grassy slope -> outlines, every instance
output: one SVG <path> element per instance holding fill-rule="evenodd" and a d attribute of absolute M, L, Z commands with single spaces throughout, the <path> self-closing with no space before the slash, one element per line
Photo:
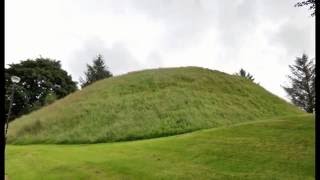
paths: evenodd
<path fill-rule="evenodd" d="M 184 68 L 170 68 L 140 71 L 96 82 L 92 85 L 68 96 L 40 110 L 20 118 L 10 123 L 8 142 L 14 144 L 43 143 L 92 143 L 139 139 L 157 137 L 178 134 L 206 128 L 217 127 L 230 124 L 274 117 L 285 115 L 302 114 L 300 110 L 268 92 L 261 87 L 243 78 L 226 74 L 221 72 L 195 67 L 186 67 Z"/>
<path fill-rule="evenodd" d="M 6 163 L 6 169 L 10 179 L 107 179 L 209 179 L 291 179 L 314 179 L 315 168 L 314 163 L 314 129 L 314 117 L 309 115 L 302 115 L 293 117 L 279 118 L 263 121 L 257 121 L 225 127 L 199 131 L 182 135 L 142 141 L 87 145 L 27 145 L 23 146 L 9 145 L 7 150 Z"/>

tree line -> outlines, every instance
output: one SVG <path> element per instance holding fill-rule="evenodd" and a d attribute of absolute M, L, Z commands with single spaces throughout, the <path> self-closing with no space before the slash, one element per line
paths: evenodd
<path fill-rule="evenodd" d="M 21 78 L 21 81 L 17 84 L 13 95 L 14 99 L 11 111 L 10 120 L 14 119 L 51 103 L 58 99 L 62 98 L 69 94 L 78 90 L 77 84 L 66 71 L 62 69 L 60 61 L 48 58 L 39 57 L 35 59 L 28 59 L 19 63 L 11 64 L 5 70 L 5 112 L 7 116 L 10 104 L 12 82 L 11 81 L 11 76 L 17 76 Z M 291 73 L 288 77 L 290 85 L 282 85 L 292 103 L 303 109 L 309 113 L 313 113 L 315 108 L 315 64 L 314 59 L 309 59 L 307 55 L 303 53 L 302 57 L 297 57 L 292 65 L 289 65 Z M 106 66 L 102 55 L 99 55 L 93 60 L 92 65 L 87 64 L 84 78 L 80 77 L 80 86 L 83 88 L 99 80 L 111 77 L 113 76 L 108 67 Z M 252 74 L 241 68 L 235 75 L 245 78 L 253 82 L 255 81 Z"/>
<path fill-rule="evenodd" d="M 287 93 L 288 97 L 293 104 L 299 107 L 309 113 L 313 113 L 315 110 L 315 91 L 316 93 L 315 86 L 315 59 L 309 59 L 307 55 L 304 54 L 300 57 L 296 57 L 293 64 L 288 66 L 291 72 L 291 75 L 288 75 L 289 85 L 280 85 L 285 91 Z M 234 75 L 240 76 L 254 82 L 253 75 L 241 68 L 239 72 Z"/>
<path fill-rule="evenodd" d="M 5 116 L 7 117 L 10 104 L 10 99 L 14 96 L 9 121 L 21 116 L 53 102 L 58 99 L 62 98 L 78 89 L 77 84 L 66 71 L 62 69 L 60 61 L 53 59 L 40 57 L 35 59 L 28 59 L 15 64 L 10 64 L 9 68 L 5 68 Z M 291 73 L 288 77 L 291 85 L 282 86 L 292 103 L 309 113 L 313 113 L 315 110 L 315 64 L 314 59 L 309 60 L 307 55 L 303 53 L 302 57 L 297 57 L 295 60 L 293 65 L 289 65 Z M 106 66 L 102 56 L 98 55 L 93 61 L 92 65 L 87 64 L 87 69 L 84 73 L 86 77 L 80 79 L 80 84 L 82 88 L 87 86 L 98 80 L 114 76 L 112 74 Z M 308 6 L 312 12 L 310 16 L 314 17 L 315 15 L 316 0 L 304 0 L 295 4 L 295 7 L 299 7 Z M 240 76 L 254 82 L 253 76 L 242 68 L 235 75 Z M 15 90 L 13 94 L 11 89 L 13 86 L 11 79 L 12 76 L 17 76 L 21 78 L 20 82 L 14 86 Z"/>
<path fill-rule="evenodd" d="M 73 81 L 71 75 L 61 68 L 61 62 L 54 59 L 39 57 L 39 58 L 23 60 L 19 63 L 15 63 L 9 64 L 9 68 L 5 68 L 5 117 L 7 120 L 10 103 L 10 99 L 14 96 L 9 120 L 10 121 L 22 115 L 29 113 L 64 97 L 69 94 L 78 90 L 77 82 Z M 110 77 L 112 77 L 112 74 L 106 66 L 102 56 L 98 55 L 93 61 L 92 65 L 87 64 L 87 69 L 84 73 L 85 77 L 80 79 L 80 84 L 82 88 L 87 86 L 98 80 Z M 11 80 L 11 76 L 17 76 L 21 79 L 19 83 L 15 84 L 15 89 L 13 95 L 12 92 L 13 83 Z"/>

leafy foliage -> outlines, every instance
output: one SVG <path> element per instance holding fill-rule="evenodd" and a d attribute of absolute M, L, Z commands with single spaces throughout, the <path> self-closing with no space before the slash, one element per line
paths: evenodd
<path fill-rule="evenodd" d="M 239 72 L 240 73 L 236 73 L 234 74 L 248 79 L 253 82 L 254 80 L 253 75 L 252 75 L 244 70 L 244 69 L 241 68 Z"/>
<path fill-rule="evenodd" d="M 48 105 L 54 102 L 57 98 L 57 97 L 54 92 L 51 92 L 47 94 L 44 101 L 45 105 Z"/>
<path fill-rule="evenodd" d="M 298 106 L 302 108 L 307 112 L 311 113 L 314 111 L 315 105 L 315 65 L 313 61 L 312 60 L 308 60 L 308 56 L 304 54 L 303 54 L 301 58 L 297 57 L 294 65 L 290 65 L 289 67 L 291 71 L 292 75 L 288 75 L 289 81 L 290 79 L 291 86 L 287 87 L 283 86 L 284 89 L 288 94 L 292 102 L 293 103 Z"/>
<path fill-rule="evenodd" d="M 295 7 L 309 6 L 309 10 L 313 10 L 312 14 L 311 15 L 311 16 L 315 16 L 316 1 L 317 0 L 304 0 L 306 1 L 302 1 L 295 4 Z"/>
<path fill-rule="evenodd" d="M 82 88 L 91 84 L 96 81 L 106 78 L 112 77 L 112 73 L 109 71 L 104 62 L 102 55 L 99 54 L 95 60 L 94 59 L 93 64 L 92 66 L 88 64 L 87 65 L 87 70 L 85 73 L 85 78 L 87 79 L 83 80 L 82 78 L 80 78 L 81 86 Z"/>
<path fill-rule="evenodd" d="M 73 92 L 77 89 L 76 82 L 73 82 L 71 76 L 67 74 L 66 70 L 61 69 L 60 61 L 53 60 L 48 58 L 44 58 L 40 57 L 35 59 L 28 59 L 19 63 L 15 64 L 10 64 L 9 68 L 5 69 L 5 109 L 6 115 L 8 112 L 10 96 L 12 91 L 12 83 L 10 78 L 14 75 L 20 77 L 21 81 L 16 85 L 14 95 L 14 99 L 13 103 L 12 112 L 10 116 L 10 120 L 20 116 L 34 110 L 47 104 L 47 94 L 55 94 L 57 100 Z"/>

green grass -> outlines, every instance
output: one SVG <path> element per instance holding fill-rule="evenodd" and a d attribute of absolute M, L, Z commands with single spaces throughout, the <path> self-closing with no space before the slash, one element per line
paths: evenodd
<path fill-rule="evenodd" d="M 314 118 L 257 85 L 246 79 L 207 69 L 191 67 L 146 70 L 99 81 L 48 106 L 13 121 L 9 126 L 8 143 L 6 154 L 6 172 L 10 179 L 140 179 L 272 179 L 314 179 L 315 168 L 314 161 L 315 152 L 314 147 Z M 138 140 L 129 142 L 117 142 L 115 141 Z"/>
<path fill-rule="evenodd" d="M 314 159 L 315 154 L 314 117 L 310 115 L 297 115 L 249 122 L 198 131 L 181 135 L 140 141 L 97 144 L 75 145 L 11 145 L 7 146 L 6 171 L 10 179 L 44 179 L 48 180 L 53 179 L 126 179 L 211 179 L 250 179 L 254 180 L 261 179 L 288 179 L 292 180 L 299 179 L 303 180 L 314 179 L 315 170 Z"/>
<path fill-rule="evenodd" d="M 94 143 L 122 141 L 160 137 L 190 132 L 201 129 L 217 127 L 250 121 L 288 115 L 295 115 L 304 114 L 302 111 L 267 91 L 260 86 L 251 82 L 247 79 L 212 70 L 194 67 L 185 67 L 183 68 L 170 68 L 146 70 L 99 81 L 56 102 L 35 112 L 15 120 L 9 126 L 8 142 L 12 144 L 51 143 L 68 143 L 72 144 L 83 143 Z"/>

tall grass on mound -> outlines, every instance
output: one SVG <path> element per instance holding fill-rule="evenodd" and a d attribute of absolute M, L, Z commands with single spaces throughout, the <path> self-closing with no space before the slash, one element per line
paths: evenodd
<path fill-rule="evenodd" d="M 244 78 L 206 69 L 194 67 L 186 67 L 184 68 L 171 68 L 147 70 L 128 74 L 99 81 L 52 104 L 28 115 L 21 117 L 10 124 L 8 139 L 9 143 L 18 144 L 41 143 L 93 143 L 119 141 L 158 137 L 184 133 L 200 129 L 216 127 L 254 120 L 286 115 L 299 114 L 303 112 L 257 85 Z"/>

